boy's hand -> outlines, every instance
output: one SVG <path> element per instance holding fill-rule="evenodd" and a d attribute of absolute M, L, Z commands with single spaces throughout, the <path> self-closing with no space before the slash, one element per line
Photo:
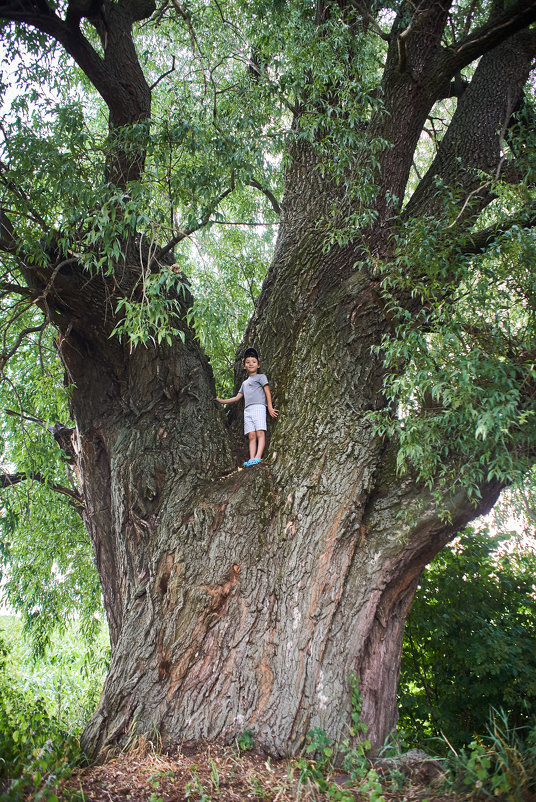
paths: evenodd
<path fill-rule="evenodd" d="M 271 417 L 274 418 L 278 417 L 278 410 L 276 410 L 273 406 L 269 406 L 268 409 L 268 411 Z"/>

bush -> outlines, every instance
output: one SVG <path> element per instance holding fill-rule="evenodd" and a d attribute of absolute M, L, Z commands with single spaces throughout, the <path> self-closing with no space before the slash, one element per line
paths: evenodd
<path fill-rule="evenodd" d="M 476 732 L 483 732 L 489 720 L 489 707 L 506 711 L 511 727 L 532 726 L 536 716 L 536 597 L 535 593 L 536 555 L 527 546 L 511 553 L 505 546 L 506 535 L 491 537 L 486 530 L 478 532 L 468 528 L 457 541 L 445 548 L 424 572 L 406 627 L 399 689 L 400 709 L 399 723 L 412 745 L 422 744 L 427 738 L 444 736 L 456 750 L 468 745 Z"/>
<path fill-rule="evenodd" d="M 0 794 L 4 800 L 20 800 L 25 794 L 36 800 L 57 801 L 57 788 L 82 758 L 77 737 L 96 704 L 106 667 L 107 649 L 100 643 L 91 649 L 81 647 L 75 632 L 71 631 L 54 639 L 48 652 L 40 659 L 32 659 L 31 651 L 25 642 L 17 619 L 2 616 L 0 632 Z"/>
<path fill-rule="evenodd" d="M 3 798 L 16 800 L 21 798 L 23 791 L 35 790 L 35 799 L 55 800 L 54 790 L 59 781 L 70 774 L 70 765 L 79 759 L 80 754 L 77 740 L 63 729 L 55 717 L 49 715 L 43 700 L 14 685 L 6 670 L 9 654 L 5 640 L 0 639 L 0 785 L 4 793 Z"/>

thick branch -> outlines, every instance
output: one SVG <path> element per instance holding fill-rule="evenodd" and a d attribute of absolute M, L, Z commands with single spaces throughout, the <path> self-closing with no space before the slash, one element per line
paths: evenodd
<path fill-rule="evenodd" d="M 14 293 L 30 299 L 35 299 L 38 294 L 36 291 L 29 288 L 21 285 L 8 282 L 2 282 L 0 285 L 0 293 L 7 294 Z"/>
<path fill-rule="evenodd" d="M 443 77 L 452 77 L 464 67 L 491 50 L 519 31 L 527 27 L 536 20 L 536 3 L 532 0 L 519 0 L 498 15 L 492 10 L 490 17 L 486 23 L 461 40 L 444 49 L 440 60 L 441 64 L 440 71 Z"/>
<path fill-rule="evenodd" d="M 514 164 L 504 161 L 504 137 L 513 113 L 518 105 L 536 53 L 536 34 L 532 31 L 521 31 L 487 53 L 481 59 L 470 84 L 461 96 L 455 113 L 434 160 L 404 210 L 404 217 L 416 216 L 423 211 L 427 214 L 445 214 L 444 200 L 438 189 L 438 181 L 456 190 L 459 195 L 460 220 L 472 219 L 493 199 L 493 182 L 499 178 L 515 182 L 519 177 Z"/>
<path fill-rule="evenodd" d="M 43 429 L 52 434 L 57 443 L 67 456 L 70 463 L 74 462 L 75 456 L 72 441 L 72 436 L 75 431 L 73 427 L 69 427 L 64 424 L 57 422 L 53 425 L 48 424 L 43 420 L 27 413 L 23 412 L 17 412 L 6 408 L 4 411 L 7 415 L 18 418 L 22 421 L 29 421 L 38 425 Z"/>
<path fill-rule="evenodd" d="M 135 18 L 126 4 L 91 3 L 91 8 L 99 10 L 99 19 L 91 17 L 92 23 L 102 30 L 101 8 L 106 6 L 105 34 L 104 41 L 105 59 L 101 58 L 73 21 L 73 15 L 64 21 L 43 2 L 37 3 L 32 0 L 20 0 L 20 2 L 0 2 L 0 19 L 29 25 L 50 36 L 62 45 L 83 71 L 107 104 L 114 126 L 120 126 L 148 117 L 150 112 L 150 100 L 144 96 L 148 93 L 130 35 L 131 24 Z"/>
<path fill-rule="evenodd" d="M 9 253 L 15 253 L 18 246 L 17 241 L 14 235 L 14 229 L 11 222 L 3 210 L 0 208 L 0 250 Z"/>

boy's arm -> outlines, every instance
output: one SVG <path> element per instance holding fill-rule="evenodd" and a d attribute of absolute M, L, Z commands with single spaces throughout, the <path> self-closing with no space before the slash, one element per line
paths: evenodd
<path fill-rule="evenodd" d="M 219 403 L 222 404 L 231 404 L 237 402 L 243 398 L 243 394 L 239 392 L 237 395 L 231 398 L 227 399 L 216 398 L 215 400 Z"/>
<path fill-rule="evenodd" d="M 267 402 L 267 406 L 269 414 L 274 418 L 278 416 L 278 410 L 274 409 L 272 402 L 271 392 L 268 383 L 264 387 L 264 391 L 266 396 Z"/>

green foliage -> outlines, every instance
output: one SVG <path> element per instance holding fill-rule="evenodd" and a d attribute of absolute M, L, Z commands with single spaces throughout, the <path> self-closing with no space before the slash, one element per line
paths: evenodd
<path fill-rule="evenodd" d="M 273 246 L 273 233 L 269 228 L 254 235 L 240 228 L 233 226 L 203 233 L 196 240 L 197 261 L 192 258 L 185 267 L 192 285 L 194 300 L 190 314 L 203 349 L 209 354 L 216 381 L 217 393 L 225 398 L 233 392 L 235 355 L 259 294 Z"/>
<path fill-rule="evenodd" d="M 61 793 L 62 800 L 67 798 L 59 789 L 62 781 L 70 776 L 73 766 L 82 759 L 78 742 L 78 734 L 96 705 L 107 661 L 106 654 L 107 646 L 101 641 L 99 648 L 87 653 L 81 652 L 78 634 L 75 630 L 62 640 L 57 638 L 45 657 L 33 662 L 28 646 L 22 638 L 20 625 L 16 619 L 4 617 L 0 619 L 0 787 L 6 800 L 19 800 L 26 794 L 37 800 L 56 800 Z"/>
<path fill-rule="evenodd" d="M 496 797 L 513 802 L 523 802 L 533 797 L 536 790 L 536 728 L 513 728 L 509 722 L 507 714 L 492 709 L 486 735 L 474 739 L 465 750 L 450 758 L 451 784 L 457 790 L 463 793 L 469 791 L 478 794 L 478 798 Z"/>
<path fill-rule="evenodd" d="M 515 483 L 502 493 L 493 509 L 493 517 L 494 525 L 501 531 L 507 531 L 513 528 L 529 533 L 533 539 L 536 534 L 536 465 L 523 477 L 522 481 Z"/>
<path fill-rule="evenodd" d="M 532 347 L 536 336 L 536 289 L 534 275 L 535 236 L 529 213 L 535 195 L 531 177 L 526 182 L 513 187 L 496 180 L 492 188 L 498 199 L 480 215 L 473 231 L 458 226 L 462 199 L 457 189 L 439 184 L 437 192 L 443 203 L 436 217 L 421 217 L 401 221 L 393 238 L 395 259 L 379 268 L 388 316 L 393 326 L 376 350 L 383 357 L 388 370 L 383 387 L 388 406 L 370 416 L 379 434 L 399 440 L 397 467 L 400 476 L 411 473 L 436 490 L 463 488 L 477 500 L 482 482 L 519 482 L 533 464 L 531 445 L 536 434 L 536 413 L 531 389 L 536 378 Z M 473 248 L 473 239 L 482 228 L 499 227 L 490 248 Z M 530 129 L 522 125 L 511 141 L 512 149 L 520 147 L 524 137 L 534 138 Z M 534 150 L 522 150 L 527 163 L 527 175 L 534 171 Z M 499 228 L 506 221 L 505 231 Z"/>
<path fill-rule="evenodd" d="M 11 411 L 2 417 L 0 432 L 1 461 L 3 466 L 16 466 L 15 470 L 27 474 L 38 474 L 40 480 L 22 482 L 0 491 L 0 568 L 2 579 L 2 592 L 13 609 L 22 616 L 25 626 L 33 635 L 36 648 L 43 649 L 53 628 L 63 626 L 75 615 L 80 617 L 85 635 L 91 639 L 99 625 L 98 614 L 102 615 L 101 593 L 90 544 L 74 500 L 52 488 L 59 485 L 69 491 L 76 491 L 76 485 L 68 460 L 54 440 L 51 431 L 58 421 L 69 426 L 70 420 L 62 372 L 56 358 L 51 328 L 26 335 L 4 369 L 0 390 L 0 408 Z M 21 332 L 40 323 L 34 310 L 16 307 L 10 311 L 4 299 L 4 312 L 13 318 L 12 324 L 4 331 L 4 352 L 11 350 Z"/>
<path fill-rule="evenodd" d="M 446 547 L 424 572 L 406 625 L 399 690 L 400 724 L 413 743 L 420 743 L 427 738 L 443 735 L 456 748 L 468 744 L 476 732 L 482 732 L 486 725 L 490 707 L 505 710 L 514 729 L 536 720 L 536 598 L 535 593 L 536 555 L 531 545 L 517 543 L 515 549 L 504 535 L 491 536 L 486 530 L 480 532 L 467 529 L 455 543 Z"/>
<path fill-rule="evenodd" d="M 207 792 L 201 781 L 194 770 L 192 772 L 193 779 L 185 784 L 185 798 L 188 799 L 195 795 L 195 798 L 199 800 L 199 802 L 211 802 L 211 796 Z M 159 802 L 159 798 L 155 798 L 152 802 Z"/>
<path fill-rule="evenodd" d="M 351 724 L 349 728 L 349 737 L 336 744 L 321 728 L 316 727 L 307 733 L 305 753 L 316 759 L 301 757 L 294 763 L 300 772 L 299 783 L 312 782 L 333 802 L 353 802 L 355 797 L 354 793 L 341 787 L 329 779 L 333 768 L 332 757 L 337 754 L 343 758 L 343 769 L 349 776 L 348 785 L 357 788 L 362 795 L 373 802 L 385 802 L 382 785 L 378 773 L 371 765 L 365 754 L 370 748 L 370 742 L 364 739 L 368 727 L 361 721 L 361 695 L 359 689 L 359 680 L 353 672 L 349 678 L 351 697 Z"/>
<path fill-rule="evenodd" d="M 39 696 L 49 715 L 57 720 L 64 728 L 76 733 L 81 730 L 96 706 L 109 665 L 110 647 L 107 629 L 100 621 L 92 643 L 88 644 L 81 635 L 82 621 L 71 624 L 61 633 L 55 633 L 43 654 L 36 656 L 19 618 L 3 615 L 0 619 L 0 632 L 8 648 L 7 664 L 13 684 L 20 688 L 23 692 L 34 693 L 38 690 Z"/>
<path fill-rule="evenodd" d="M 115 311 L 123 316 L 112 333 L 121 337 L 125 333 L 132 348 L 151 340 L 159 345 L 164 341 L 171 347 L 173 337 L 179 337 L 184 343 L 185 333 L 179 328 L 184 299 L 181 304 L 181 296 L 185 296 L 187 288 L 183 280 L 171 270 L 148 274 L 143 277 L 142 288 L 142 297 L 140 301 L 133 301 L 121 297 Z"/>
<path fill-rule="evenodd" d="M 362 699 L 359 689 L 359 679 L 353 672 L 349 678 L 351 691 L 352 721 L 349 732 L 350 739 L 344 739 L 339 746 L 340 753 L 344 755 L 343 768 L 348 772 L 351 782 L 358 784 L 362 793 L 367 794 L 367 798 L 376 802 L 384 802 L 383 790 L 378 773 L 370 764 L 366 756 L 367 751 L 371 748 L 370 742 L 364 738 L 368 728 L 361 720 Z"/>

